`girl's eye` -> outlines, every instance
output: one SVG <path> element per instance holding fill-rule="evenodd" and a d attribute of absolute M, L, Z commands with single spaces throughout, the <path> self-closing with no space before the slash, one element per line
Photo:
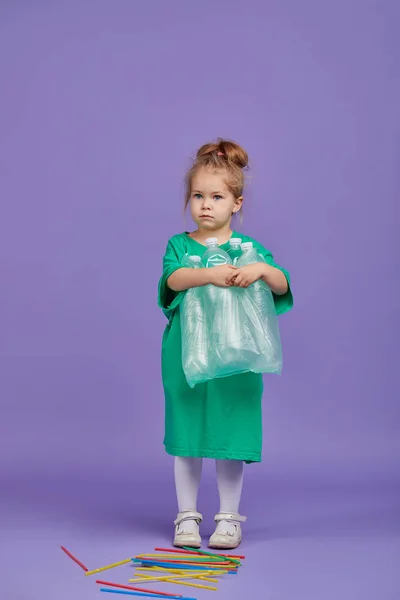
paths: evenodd
<path fill-rule="evenodd" d="M 223 197 L 219 195 L 215 195 L 214 198 L 216 200 L 221 200 L 222 198 Z"/>
<path fill-rule="evenodd" d="M 198 193 L 196 193 L 195 195 L 194 193 L 194 198 L 197 199 L 201 199 L 202 197 L 202 195 Z"/>

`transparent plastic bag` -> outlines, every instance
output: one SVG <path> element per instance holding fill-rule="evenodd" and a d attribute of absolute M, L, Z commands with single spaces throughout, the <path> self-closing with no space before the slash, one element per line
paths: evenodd
<path fill-rule="evenodd" d="M 277 316 L 272 292 L 264 282 L 258 281 L 248 288 L 221 288 L 210 285 L 187 290 L 181 306 L 182 352 L 183 367 L 187 381 L 190 387 L 213 379 L 247 372 L 264 373 L 280 373 L 282 369 L 282 353 Z M 249 253 L 245 250 L 237 263 L 238 267 L 252 263 L 247 261 L 258 262 L 263 259 L 257 254 Z"/>

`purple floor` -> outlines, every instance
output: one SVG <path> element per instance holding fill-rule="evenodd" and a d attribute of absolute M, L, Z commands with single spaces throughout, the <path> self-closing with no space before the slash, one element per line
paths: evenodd
<path fill-rule="evenodd" d="M 243 512 L 249 516 L 240 553 L 247 556 L 238 576 L 228 576 L 218 585 L 218 593 L 167 584 L 153 584 L 148 587 L 196 598 L 240 599 L 251 591 L 253 597 L 268 600 L 397 600 L 399 596 L 400 519 L 397 489 L 385 482 L 331 483 L 317 486 L 310 481 L 300 485 L 269 481 L 259 490 L 252 481 L 243 500 Z M 172 532 L 170 524 L 175 512 L 173 492 L 170 479 L 165 478 L 165 495 L 159 493 L 156 484 L 144 479 L 134 485 L 127 482 L 87 481 L 52 478 L 30 481 L 5 480 L 2 512 L 6 525 L 2 530 L 2 562 L 4 598 L 12 600 L 38 599 L 45 600 L 86 600 L 101 598 L 123 597 L 102 594 L 95 583 L 96 576 L 87 577 L 59 548 L 63 544 L 91 569 L 115 562 L 143 552 L 152 552 L 156 546 L 169 546 Z M 216 498 L 206 494 L 214 487 L 210 476 L 205 474 L 199 506 L 204 511 L 203 536 L 207 536 L 212 528 L 212 515 Z M 126 565 L 101 574 L 102 579 L 127 584 L 133 567 Z"/>

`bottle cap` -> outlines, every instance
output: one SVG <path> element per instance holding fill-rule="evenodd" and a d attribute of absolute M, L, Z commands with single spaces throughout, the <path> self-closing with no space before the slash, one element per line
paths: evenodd
<path fill-rule="evenodd" d="M 242 243 L 242 239 L 240 238 L 231 238 L 229 241 L 230 245 L 240 245 Z"/>
<path fill-rule="evenodd" d="M 251 242 L 245 242 L 241 244 L 241 248 L 243 251 L 246 250 L 253 248 L 253 243 Z"/>
<path fill-rule="evenodd" d="M 218 242 L 217 238 L 209 238 L 205 240 L 205 242 L 207 247 L 214 246 L 218 246 Z"/>

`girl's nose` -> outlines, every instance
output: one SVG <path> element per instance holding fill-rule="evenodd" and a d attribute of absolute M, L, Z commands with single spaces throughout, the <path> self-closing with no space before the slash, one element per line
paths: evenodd
<path fill-rule="evenodd" d="M 209 209 L 211 206 L 210 198 L 209 200 L 207 197 L 203 197 L 203 209 Z"/>

